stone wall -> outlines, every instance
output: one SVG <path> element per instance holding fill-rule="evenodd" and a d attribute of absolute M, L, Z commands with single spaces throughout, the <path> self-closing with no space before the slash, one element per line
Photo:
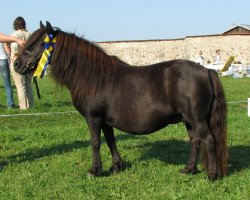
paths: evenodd
<path fill-rule="evenodd" d="M 244 64 L 250 64 L 250 35 L 211 35 L 207 36 L 193 36 L 180 39 L 170 40 L 158 40 L 138 41 L 134 41 L 100 42 L 98 43 L 105 51 L 111 55 L 115 55 L 126 62 L 133 65 L 142 65 L 151 64 L 164 61 L 181 58 L 195 61 L 195 58 L 199 51 L 202 50 L 207 63 L 209 62 L 213 62 L 213 56 L 216 50 L 220 48 L 221 52 L 222 62 L 226 62 L 226 61 L 230 55 L 234 55 L 236 59 Z"/>

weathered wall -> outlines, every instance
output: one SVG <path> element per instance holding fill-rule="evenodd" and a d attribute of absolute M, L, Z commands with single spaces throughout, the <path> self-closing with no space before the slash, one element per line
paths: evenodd
<path fill-rule="evenodd" d="M 227 60 L 229 55 L 233 55 L 236 56 L 237 61 L 240 61 L 244 64 L 250 64 L 250 35 L 215 35 L 213 36 L 201 36 L 187 37 L 183 39 L 169 40 L 136 41 L 102 42 L 97 43 L 110 54 L 118 56 L 121 59 L 130 64 L 137 65 L 143 65 L 155 63 L 164 61 L 169 60 L 181 58 L 195 61 L 195 57 L 198 53 L 199 50 L 202 50 L 207 63 L 208 61 L 213 62 L 213 56 L 218 48 L 221 50 L 221 55 L 223 63 Z"/>

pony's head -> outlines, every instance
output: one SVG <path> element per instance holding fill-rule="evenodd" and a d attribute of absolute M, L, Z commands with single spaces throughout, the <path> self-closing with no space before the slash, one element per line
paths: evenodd
<path fill-rule="evenodd" d="M 19 52 L 17 57 L 14 63 L 14 70 L 19 73 L 24 74 L 28 72 L 32 72 L 36 70 L 39 61 L 44 51 L 47 47 L 47 46 L 51 44 L 45 42 L 45 38 L 49 35 L 53 35 L 53 37 L 55 37 L 57 33 L 52 27 L 50 23 L 46 21 L 46 25 L 45 27 L 41 21 L 40 24 L 40 28 L 33 33 L 29 38 L 26 43 L 23 49 Z"/>

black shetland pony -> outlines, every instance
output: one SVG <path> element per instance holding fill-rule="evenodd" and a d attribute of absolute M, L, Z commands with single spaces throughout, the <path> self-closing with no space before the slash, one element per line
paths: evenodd
<path fill-rule="evenodd" d="M 181 173 L 197 173 L 197 155 L 200 145 L 202 150 L 202 162 L 208 174 L 209 180 L 214 180 L 226 175 L 228 154 L 226 139 L 226 104 L 222 86 L 216 72 L 207 69 L 196 63 L 186 60 L 174 60 L 141 67 L 130 66 L 116 57 L 108 55 L 101 48 L 90 42 L 73 34 L 66 33 L 58 29 L 53 29 L 50 23 L 46 21 L 46 27 L 40 22 L 40 28 L 32 34 L 14 64 L 15 70 L 20 73 L 34 71 L 44 49 L 44 40 L 47 34 L 53 34 L 57 39 L 51 59 L 51 75 L 61 85 L 65 85 L 70 91 L 74 106 L 86 119 L 91 135 L 91 141 L 93 152 L 93 162 L 88 174 L 92 176 L 102 175 L 102 164 L 100 155 L 101 135 L 102 130 L 112 155 L 112 166 L 110 170 L 114 172 L 121 170 L 123 166 L 123 161 L 117 150 L 113 128 L 134 134 L 149 134 L 165 127 L 169 124 L 181 122 L 185 123 L 191 142 L 190 158 Z"/>

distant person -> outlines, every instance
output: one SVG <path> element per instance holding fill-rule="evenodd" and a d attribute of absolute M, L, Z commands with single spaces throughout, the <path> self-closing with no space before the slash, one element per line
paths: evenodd
<path fill-rule="evenodd" d="M 0 73 L 2 77 L 4 82 L 4 86 L 6 91 L 7 103 L 7 107 L 10 108 L 14 108 L 13 91 L 12 92 L 11 81 L 10 75 L 9 60 L 9 55 L 10 51 L 9 46 L 5 43 L 0 42 Z"/>
<path fill-rule="evenodd" d="M 22 75 L 14 71 L 14 67 L 13 64 L 17 56 L 17 53 L 19 49 L 19 45 L 18 44 L 14 42 L 15 43 L 11 43 L 11 71 L 17 90 L 17 94 L 19 103 L 19 107 L 21 110 L 25 110 L 32 107 L 34 102 L 33 92 L 32 85 L 32 75 L 28 73 L 29 74 Z M 26 30 L 26 23 L 23 17 L 17 17 L 14 21 L 13 25 L 15 32 L 11 36 L 16 37 L 25 41 L 29 38 L 30 34 L 31 33 Z"/>
<path fill-rule="evenodd" d="M 196 58 L 196 63 L 200 63 L 199 64 L 204 66 L 205 57 L 204 59 L 203 54 L 203 53 L 200 49 L 198 56 Z"/>
<path fill-rule="evenodd" d="M 214 57 L 214 63 L 212 64 L 217 65 L 221 64 L 221 59 L 220 50 L 218 50 L 220 49 L 216 50 L 216 53 Z"/>

